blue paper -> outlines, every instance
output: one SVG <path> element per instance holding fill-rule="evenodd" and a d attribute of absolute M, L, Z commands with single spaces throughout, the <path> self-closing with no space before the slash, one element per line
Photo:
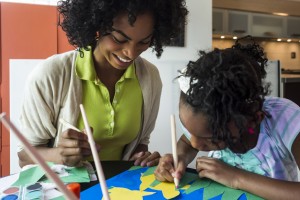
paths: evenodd
<path fill-rule="evenodd" d="M 187 189 L 182 187 L 179 190 L 180 194 L 176 197 L 171 200 L 182 200 L 186 199 L 191 200 L 195 199 L 200 200 L 205 198 L 205 196 L 210 200 L 222 200 L 222 196 L 224 195 L 224 199 L 228 199 L 230 196 L 230 192 L 232 192 L 238 197 L 231 200 L 242 200 L 255 200 L 260 198 L 253 195 L 249 195 L 248 199 L 247 198 L 247 193 L 239 190 L 235 190 L 224 186 L 211 180 L 207 179 L 207 183 L 201 184 L 198 189 L 191 192 L 187 193 Z M 132 190 L 139 191 L 141 183 L 140 177 L 144 174 L 149 174 L 149 171 L 153 173 L 153 168 L 146 168 L 137 168 L 128 170 L 113 177 L 108 180 L 107 181 L 108 190 L 114 187 L 121 188 L 126 188 Z M 98 200 L 102 199 L 102 194 L 99 183 L 86 190 L 81 193 L 81 200 L 85 200 L 96 199 Z M 147 200 L 165 200 L 161 191 L 150 188 L 151 183 L 150 186 L 143 191 L 148 192 L 152 192 L 153 194 L 144 196 L 140 199 Z M 191 179 L 191 183 L 189 185 L 196 181 L 193 173 L 187 173 L 187 177 Z M 206 189 L 209 194 L 205 193 Z M 214 193 L 214 188 L 216 189 L 215 194 Z M 202 180 L 198 178 L 197 181 Z M 213 193 L 212 197 L 210 195 Z M 132 200 L 131 198 L 127 200 Z M 122 200 L 126 198 L 122 198 Z"/>

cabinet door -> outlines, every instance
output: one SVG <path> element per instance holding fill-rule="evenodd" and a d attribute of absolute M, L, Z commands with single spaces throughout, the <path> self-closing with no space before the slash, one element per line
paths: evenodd
<path fill-rule="evenodd" d="M 287 37 L 296 38 L 300 38 L 300 18 L 298 17 L 288 17 L 287 20 Z"/>
<path fill-rule="evenodd" d="M 269 15 L 261 14 L 253 14 L 252 23 L 252 35 L 260 37 L 268 37 L 272 38 L 277 37 L 284 37 L 285 30 L 286 26 L 285 28 L 284 18 L 282 17 Z"/>
<path fill-rule="evenodd" d="M 245 12 L 229 11 L 228 14 L 228 30 L 229 34 L 235 35 L 238 36 L 248 35 L 249 33 L 249 13 Z"/>
<path fill-rule="evenodd" d="M 9 117 L 10 113 L 10 99 L 10 91 L 9 93 L 10 85 L 10 59 L 43 59 L 57 53 L 57 16 L 56 7 L 51 6 L 15 3 L 10 3 L 0 2 L 1 20 L 1 76 L 0 74 L 1 82 L 1 96 L 2 100 L 1 111 L 6 112 Z M 18 165 L 18 158 L 16 152 L 16 140 L 10 140 L 10 133 L 1 125 L 2 134 L 0 141 L 2 141 L 2 148 L 0 152 L 1 156 L 2 171 L 0 173 L 0 177 L 3 176 L 10 175 L 10 168 Z M 10 166 L 10 163 L 14 163 L 14 166 Z M 22 81 L 18 84 L 24 84 Z"/>
<path fill-rule="evenodd" d="M 226 32 L 225 27 L 226 16 L 226 12 L 225 10 L 213 9 L 213 14 L 212 18 L 213 24 L 213 34 L 222 34 Z"/>

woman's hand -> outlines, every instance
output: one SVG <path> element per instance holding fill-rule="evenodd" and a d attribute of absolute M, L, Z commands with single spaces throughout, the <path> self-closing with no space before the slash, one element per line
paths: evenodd
<path fill-rule="evenodd" d="M 160 154 L 157 152 L 156 151 L 152 153 L 148 151 L 140 151 L 142 152 L 137 152 L 132 155 L 130 159 L 131 161 L 135 161 L 134 164 L 135 166 L 139 165 L 143 167 L 148 166 L 148 167 L 152 166 L 156 166 L 158 163 L 160 158 Z"/>
<path fill-rule="evenodd" d="M 229 165 L 220 160 L 214 158 L 206 157 L 198 157 L 196 163 L 196 169 L 200 177 L 205 177 L 211 179 L 224 185 L 235 189 L 239 189 L 238 186 L 238 181 L 239 175 L 243 170 L 240 169 Z"/>
<path fill-rule="evenodd" d="M 132 154 L 129 160 L 131 161 L 135 161 L 134 164 L 135 166 L 139 165 L 143 167 L 148 166 L 148 167 L 157 165 L 161 156 L 160 155 L 159 153 L 155 151 L 155 152 L 152 153 L 148 151 L 148 146 L 144 144 L 139 144 L 135 150 Z"/>
<path fill-rule="evenodd" d="M 159 164 L 154 172 L 154 174 L 157 180 L 162 181 L 174 182 L 174 178 L 178 178 L 180 180 L 183 176 L 185 172 L 187 166 L 179 156 L 178 159 L 178 165 L 176 170 L 174 167 L 173 157 L 172 154 L 166 154 L 159 160 Z"/>
<path fill-rule="evenodd" d="M 82 160 L 86 157 L 91 155 L 92 153 L 90 148 L 90 144 L 89 144 L 87 135 L 83 132 L 78 132 L 74 130 L 70 129 L 67 129 L 66 131 L 62 133 L 58 143 L 59 153 L 61 157 L 62 163 L 63 164 L 69 166 L 75 166 L 79 165 Z M 97 149 L 100 150 L 100 146 L 96 144 L 97 145 Z"/>

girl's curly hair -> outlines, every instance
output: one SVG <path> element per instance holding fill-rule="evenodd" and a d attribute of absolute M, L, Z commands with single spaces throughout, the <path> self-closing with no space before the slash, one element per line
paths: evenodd
<path fill-rule="evenodd" d="M 230 148 L 233 143 L 228 127 L 228 122 L 233 121 L 241 134 L 247 130 L 246 123 L 250 120 L 257 121 L 256 112 L 262 109 L 262 105 L 265 97 L 269 92 L 269 83 L 265 83 L 266 72 L 265 68 L 267 63 L 267 59 L 264 54 L 263 49 L 249 36 L 236 41 L 235 45 L 230 48 L 221 50 L 216 48 L 212 51 L 207 53 L 200 51 L 200 58 L 194 62 L 190 61 L 187 67 L 187 71 L 181 75 L 190 77 L 190 87 L 186 94 L 181 93 L 181 103 L 190 105 L 194 113 L 201 113 L 207 117 L 208 127 L 213 132 L 213 142 L 220 140 L 224 141 Z M 249 41 L 249 37 L 251 42 L 247 44 L 242 44 Z"/>
<path fill-rule="evenodd" d="M 180 29 L 180 24 L 186 24 L 186 18 L 188 11 L 184 0 L 103 0 L 62 0 L 58 2 L 59 18 L 62 18 L 62 23 L 59 19 L 59 24 L 66 33 L 70 44 L 76 47 L 88 49 L 87 47 L 90 46 L 94 47 L 96 43 L 97 32 L 103 34 L 111 32 L 114 18 L 119 14 L 123 12 L 128 12 L 128 20 L 131 25 L 133 25 L 138 15 L 148 11 L 154 14 L 155 24 L 152 42 L 150 45 L 156 53 L 156 57 L 160 57 L 163 51 L 163 46 L 170 44 L 172 38 L 176 37 Z"/>

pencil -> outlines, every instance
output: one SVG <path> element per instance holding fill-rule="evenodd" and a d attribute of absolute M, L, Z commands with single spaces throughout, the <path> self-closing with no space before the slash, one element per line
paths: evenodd
<path fill-rule="evenodd" d="M 0 118 L 0 119 L 4 125 L 8 130 L 12 130 L 12 131 L 15 135 L 22 143 L 24 145 L 24 149 L 26 152 L 31 158 L 35 163 L 40 165 L 46 173 L 46 176 L 53 181 L 61 192 L 63 193 L 68 200 L 76 200 L 78 199 L 73 193 L 68 190 L 64 184 L 60 179 L 57 174 L 53 172 L 43 159 L 41 156 L 34 147 L 30 145 L 28 141 L 26 139 L 14 125 L 15 124 L 11 123 L 9 119 L 6 119 L 5 113 L 1 113 Z"/>
<path fill-rule="evenodd" d="M 174 166 L 175 170 L 177 169 L 178 162 L 177 147 L 176 130 L 175 121 L 175 117 L 173 113 L 170 118 L 171 120 L 171 128 L 172 144 L 172 150 Z M 178 188 L 179 183 L 179 179 L 178 178 L 174 178 L 175 187 Z"/>
<path fill-rule="evenodd" d="M 79 132 L 83 132 L 77 128 L 76 127 L 72 125 L 68 122 L 62 118 L 60 118 L 59 121 L 61 123 L 66 126 L 66 127 L 74 130 Z"/>
<path fill-rule="evenodd" d="M 95 164 L 98 177 L 101 189 L 104 199 L 105 200 L 110 200 L 110 199 L 106 183 L 105 178 L 100 160 L 93 137 L 89 124 L 87 118 L 84 108 L 82 104 L 80 104 L 80 108 L 84 124 L 86 132 L 87 132 L 88 140 L 90 144 L 92 152 L 92 154 Z"/>

